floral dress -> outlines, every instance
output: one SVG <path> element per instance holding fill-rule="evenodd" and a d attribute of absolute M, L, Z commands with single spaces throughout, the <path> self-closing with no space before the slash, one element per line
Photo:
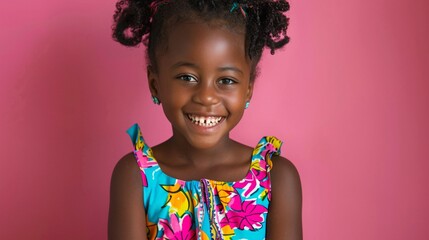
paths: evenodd
<path fill-rule="evenodd" d="M 253 151 L 250 168 L 245 178 L 239 181 L 227 182 L 206 179 L 185 181 L 166 175 L 159 166 L 150 149 L 145 143 L 138 125 L 134 124 L 127 132 L 130 136 L 135 147 L 134 154 L 141 171 L 144 207 L 146 212 L 146 229 L 149 240 L 167 239 L 182 240 L 236 240 L 249 239 L 260 240 L 265 239 L 268 208 L 271 197 L 270 171 L 272 167 L 271 158 L 273 154 L 279 155 L 282 142 L 274 137 L 263 137 Z"/>

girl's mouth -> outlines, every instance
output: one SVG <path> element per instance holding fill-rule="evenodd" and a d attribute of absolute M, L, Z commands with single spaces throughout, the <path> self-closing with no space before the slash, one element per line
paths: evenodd
<path fill-rule="evenodd" d="M 192 121 L 191 122 L 199 126 L 206 127 L 211 127 L 215 126 L 221 122 L 224 118 L 225 117 L 215 116 L 199 116 L 191 114 L 187 114 L 188 119 Z"/>

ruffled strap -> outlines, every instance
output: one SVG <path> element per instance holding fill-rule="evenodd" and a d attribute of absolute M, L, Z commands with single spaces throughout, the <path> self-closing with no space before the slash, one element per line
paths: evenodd
<path fill-rule="evenodd" d="M 272 159 L 273 155 L 280 155 L 281 151 L 282 141 L 273 136 L 266 136 L 261 139 L 254 151 L 252 158 L 252 172 L 256 178 L 259 182 L 260 186 L 264 189 L 260 196 L 263 200 L 266 196 L 270 202 L 271 200 L 271 187 L 270 172 L 273 167 L 273 163 L 271 159 Z"/>
<path fill-rule="evenodd" d="M 158 164 L 154 158 L 152 157 L 152 153 L 151 149 L 147 146 L 142 135 L 140 128 L 137 123 L 133 125 L 127 130 L 127 134 L 129 135 L 134 146 L 134 155 L 141 171 L 142 181 L 143 186 L 147 187 L 148 185 L 147 178 L 145 173 L 145 169 L 150 168 L 156 166 L 158 166 Z"/>
<path fill-rule="evenodd" d="M 135 122 L 127 131 L 127 133 L 130 137 L 132 142 L 135 149 L 136 150 L 143 150 L 144 146 L 144 142 L 145 142 L 140 129 L 139 125 L 136 123 Z"/>
<path fill-rule="evenodd" d="M 271 160 L 273 155 L 280 155 L 281 151 L 280 150 L 282 143 L 282 141 L 272 136 L 268 136 L 262 138 L 254 149 L 252 155 L 251 168 L 249 173 L 246 178 L 234 184 L 234 187 L 245 189 L 242 194 L 247 198 L 262 189 L 258 196 L 261 200 L 268 198 L 269 202 L 271 199 L 271 182 L 269 173 L 273 166 L 273 164 Z"/>
<path fill-rule="evenodd" d="M 259 170 L 262 170 L 268 172 L 272 169 L 272 165 L 273 165 L 271 160 L 273 155 L 280 155 L 281 153 L 281 147 L 283 143 L 282 141 L 277 138 L 273 136 L 266 136 L 261 139 L 256 147 L 253 152 L 252 159 L 252 167 L 256 167 L 258 171 Z"/>

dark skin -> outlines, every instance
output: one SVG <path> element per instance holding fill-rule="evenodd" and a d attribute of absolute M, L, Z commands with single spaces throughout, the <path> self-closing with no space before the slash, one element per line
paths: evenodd
<path fill-rule="evenodd" d="M 177 179 L 188 180 L 212 179 L 222 181 L 237 181 L 243 179 L 249 170 L 253 148 L 244 145 L 229 138 L 229 133 L 241 119 L 246 101 L 250 101 L 253 90 L 253 83 L 250 79 L 251 61 L 245 54 L 244 43 L 244 35 L 238 31 L 232 31 L 222 26 L 222 22 L 203 23 L 199 22 L 186 22 L 174 27 L 169 33 L 166 50 L 160 49 L 157 58 L 158 69 L 148 66 L 148 80 L 152 95 L 158 97 L 162 103 L 164 113 L 172 125 L 173 135 L 170 139 L 152 148 L 154 156 L 163 172 Z M 128 154 L 119 161 L 113 172 L 111 186 L 111 196 L 109 214 L 109 239 L 147 239 L 145 225 L 145 212 L 142 202 L 142 185 L 140 173 L 133 154 Z M 298 172 L 291 162 L 279 155 L 273 158 L 273 167 L 271 172 L 272 192 L 272 200 L 270 204 L 267 222 L 267 239 L 279 239 L 298 240 L 302 239 L 301 211 L 301 186 Z M 197 126 L 190 119 L 190 115 L 207 117 L 211 116 L 222 119 L 216 126 L 208 127 Z"/>

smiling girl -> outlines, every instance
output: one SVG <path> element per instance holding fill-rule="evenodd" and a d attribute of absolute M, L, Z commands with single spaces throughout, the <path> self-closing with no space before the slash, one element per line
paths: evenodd
<path fill-rule="evenodd" d="M 135 150 L 123 157 L 116 166 L 112 175 L 109 217 L 109 239 L 174 239 L 178 240 L 211 239 L 271 239 L 302 239 L 301 212 L 301 187 L 298 172 L 290 161 L 280 156 L 281 141 L 273 137 L 263 137 L 255 147 L 249 147 L 231 139 L 228 134 L 240 121 L 251 100 L 258 64 L 265 46 L 270 48 L 272 53 L 286 44 L 289 39 L 286 35 L 288 20 L 283 14 L 290 8 L 286 1 L 206 1 L 190 0 L 150 1 L 122 0 L 116 4 L 114 39 L 127 46 L 135 46 L 142 42 L 146 45 L 148 58 L 147 75 L 153 102 L 161 106 L 172 127 L 172 136 L 164 142 L 151 148 L 144 140 L 137 124 L 128 129 Z"/>

